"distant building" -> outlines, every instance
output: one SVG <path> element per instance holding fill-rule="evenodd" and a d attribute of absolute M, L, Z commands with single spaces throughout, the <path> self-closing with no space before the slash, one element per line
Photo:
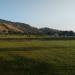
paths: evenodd
<path fill-rule="evenodd" d="M 60 37 L 58 33 L 54 33 L 53 35 L 49 35 L 49 38 L 59 38 Z"/>
<path fill-rule="evenodd" d="M 55 33 L 54 36 L 55 38 L 59 38 L 59 34 L 57 33 Z"/>

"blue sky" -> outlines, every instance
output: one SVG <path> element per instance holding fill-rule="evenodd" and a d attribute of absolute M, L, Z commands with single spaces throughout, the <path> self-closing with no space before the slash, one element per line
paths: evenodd
<path fill-rule="evenodd" d="M 57 29 L 66 30 L 71 30 L 75 31 L 75 0 L 0 0 L 0 19 L 2 19 L 21 22 L 27 23 L 35 27 L 48 27 Z"/>

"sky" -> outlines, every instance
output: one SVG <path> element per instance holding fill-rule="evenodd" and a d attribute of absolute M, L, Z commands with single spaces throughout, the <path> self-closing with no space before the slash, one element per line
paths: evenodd
<path fill-rule="evenodd" d="M 71 30 L 75 31 L 75 0 L 0 0 L 0 19 L 3 19 L 17 22 L 21 22 L 29 24 L 32 26 L 40 28 L 42 27 L 46 27 L 62 30 Z"/>

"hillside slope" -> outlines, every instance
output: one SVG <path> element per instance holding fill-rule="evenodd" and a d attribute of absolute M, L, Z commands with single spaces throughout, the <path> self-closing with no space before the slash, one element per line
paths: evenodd
<path fill-rule="evenodd" d="M 1 19 L 0 20 L 0 25 L 1 27 L 3 25 L 4 27 L 4 25 L 7 26 L 9 31 L 12 30 L 11 32 L 13 33 L 13 31 L 16 31 L 16 34 L 18 32 L 28 34 L 46 34 L 48 32 L 56 32 L 57 30 L 49 28 L 40 28 L 40 29 L 33 27 L 28 24 L 17 22 L 13 22 Z M 2 27 L 0 29 L 1 31 Z"/>
<path fill-rule="evenodd" d="M 17 22 L 13 22 L 1 19 L 0 20 L 0 33 L 16 33 L 29 34 L 39 34 L 52 35 L 57 35 L 58 34 L 60 36 L 75 36 L 75 32 L 71 31 L 63 31 L 55 29 L 45 27 L 43 28 L 39 28 L 39 29 L 31 26 L 31 25 L 24 23 Z"/>
<path fill-rule="evenodd" d="M 13 25 L 8 24 L 4 23 L 0 23 L 0 33 L 24 33 L 24 31 L 18 28 Z"/>

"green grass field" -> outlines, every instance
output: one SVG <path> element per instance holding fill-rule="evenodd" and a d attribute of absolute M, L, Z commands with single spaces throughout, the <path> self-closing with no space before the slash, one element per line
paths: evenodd
<path fill-rule="evenodd" d="M 75 40 L 59 40 L 45 41 L 41 41 L 37 40 L 39 41 L 0 41 L 0 74 L 3 75 L 75 75 Z"/>
<path fill-rule="evenodd" d="M 48 35 L 32 35 L 20 34 L 0 34 L 0 38 L 48 38 Z"/>

